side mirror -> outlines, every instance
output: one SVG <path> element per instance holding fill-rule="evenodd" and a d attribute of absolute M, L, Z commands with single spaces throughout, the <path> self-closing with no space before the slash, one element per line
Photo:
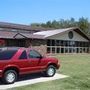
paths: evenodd
<path fill-rule="evenodd" d="M 40 56 L 35 57 L 38 58 L 42 59 L 44 57 L 40 55 Z"/>
<path fill-rule="evenodd" d="M 39 58 L 42 59 L 43 57 L 41 54 Z"/>

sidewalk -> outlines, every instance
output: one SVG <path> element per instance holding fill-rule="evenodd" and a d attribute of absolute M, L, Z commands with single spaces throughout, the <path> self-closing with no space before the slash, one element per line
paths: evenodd
<path fill-rule="evenodd" d="M 5 90 L 11 88 L 19 87 L 22 86 L 29 85 L 41 82 L 44 82 L 52 80 L 60 79 L 68 77 L 68 76 L 60 74 L 57 74 L 56 72 L 55 76 L 51 77 L 45 77 L 41 76 L 37 75 L 39 76 L 33 76 L 32 74 L 32 78 L 30 75 L 30 78 L 27 78 L 23 80 L 22 79 L 18 81 L 13 84 L 5 85 L 0 84 L 0 90 Z"/>

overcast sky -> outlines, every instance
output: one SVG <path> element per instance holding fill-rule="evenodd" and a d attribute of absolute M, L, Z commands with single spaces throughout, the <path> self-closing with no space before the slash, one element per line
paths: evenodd
<path fill-rule="evenodd" d="M 82 16 L 90 19 L 90 0 L 0 0 L 0 21 L 6 22 L 19 23 L 24 24 L 28 24 L 36 22 L 45 22 L 49 20 L 53 20 L 56 19 L 54 20 L 65 19 L 71 19 L 69 18 L 74 17 L 77 21 L 78 19 L 78 18 L 82 17 Z"/>

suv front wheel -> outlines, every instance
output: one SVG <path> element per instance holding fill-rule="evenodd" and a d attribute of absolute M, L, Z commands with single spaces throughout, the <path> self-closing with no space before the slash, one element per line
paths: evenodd
<path fill-rule="evenodd" d="M 56 68 L 52 65 L 49 65 L 45 72 L 46 76 L 50 77 L 54 76 L 56 72 Z"/>
<path fill-rule="evenodd" d="M 17 79 L 17 72 L 14 70 L 7 70 L 4 74 L 3 78 L 3 82 L 7 84 L 11 84 L 15 82 Z"/>

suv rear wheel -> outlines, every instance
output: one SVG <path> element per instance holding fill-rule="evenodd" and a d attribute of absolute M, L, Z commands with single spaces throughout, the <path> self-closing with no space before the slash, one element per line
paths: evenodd
<path fill-rule="evenodd" d="M 55 75 L 56 71 L 56 69 L 53 65 L 49 65 L 46 71 L 45 72 L 46 76 L 51 77 Z"/>
<path fill-rule="evenodd" d="M 15 82 L 17 79 L 17 72 L 14 70 L 7 70 L 4 74 L 3 78 L 3 82 L 7 84 L 11 84 Z"/>

